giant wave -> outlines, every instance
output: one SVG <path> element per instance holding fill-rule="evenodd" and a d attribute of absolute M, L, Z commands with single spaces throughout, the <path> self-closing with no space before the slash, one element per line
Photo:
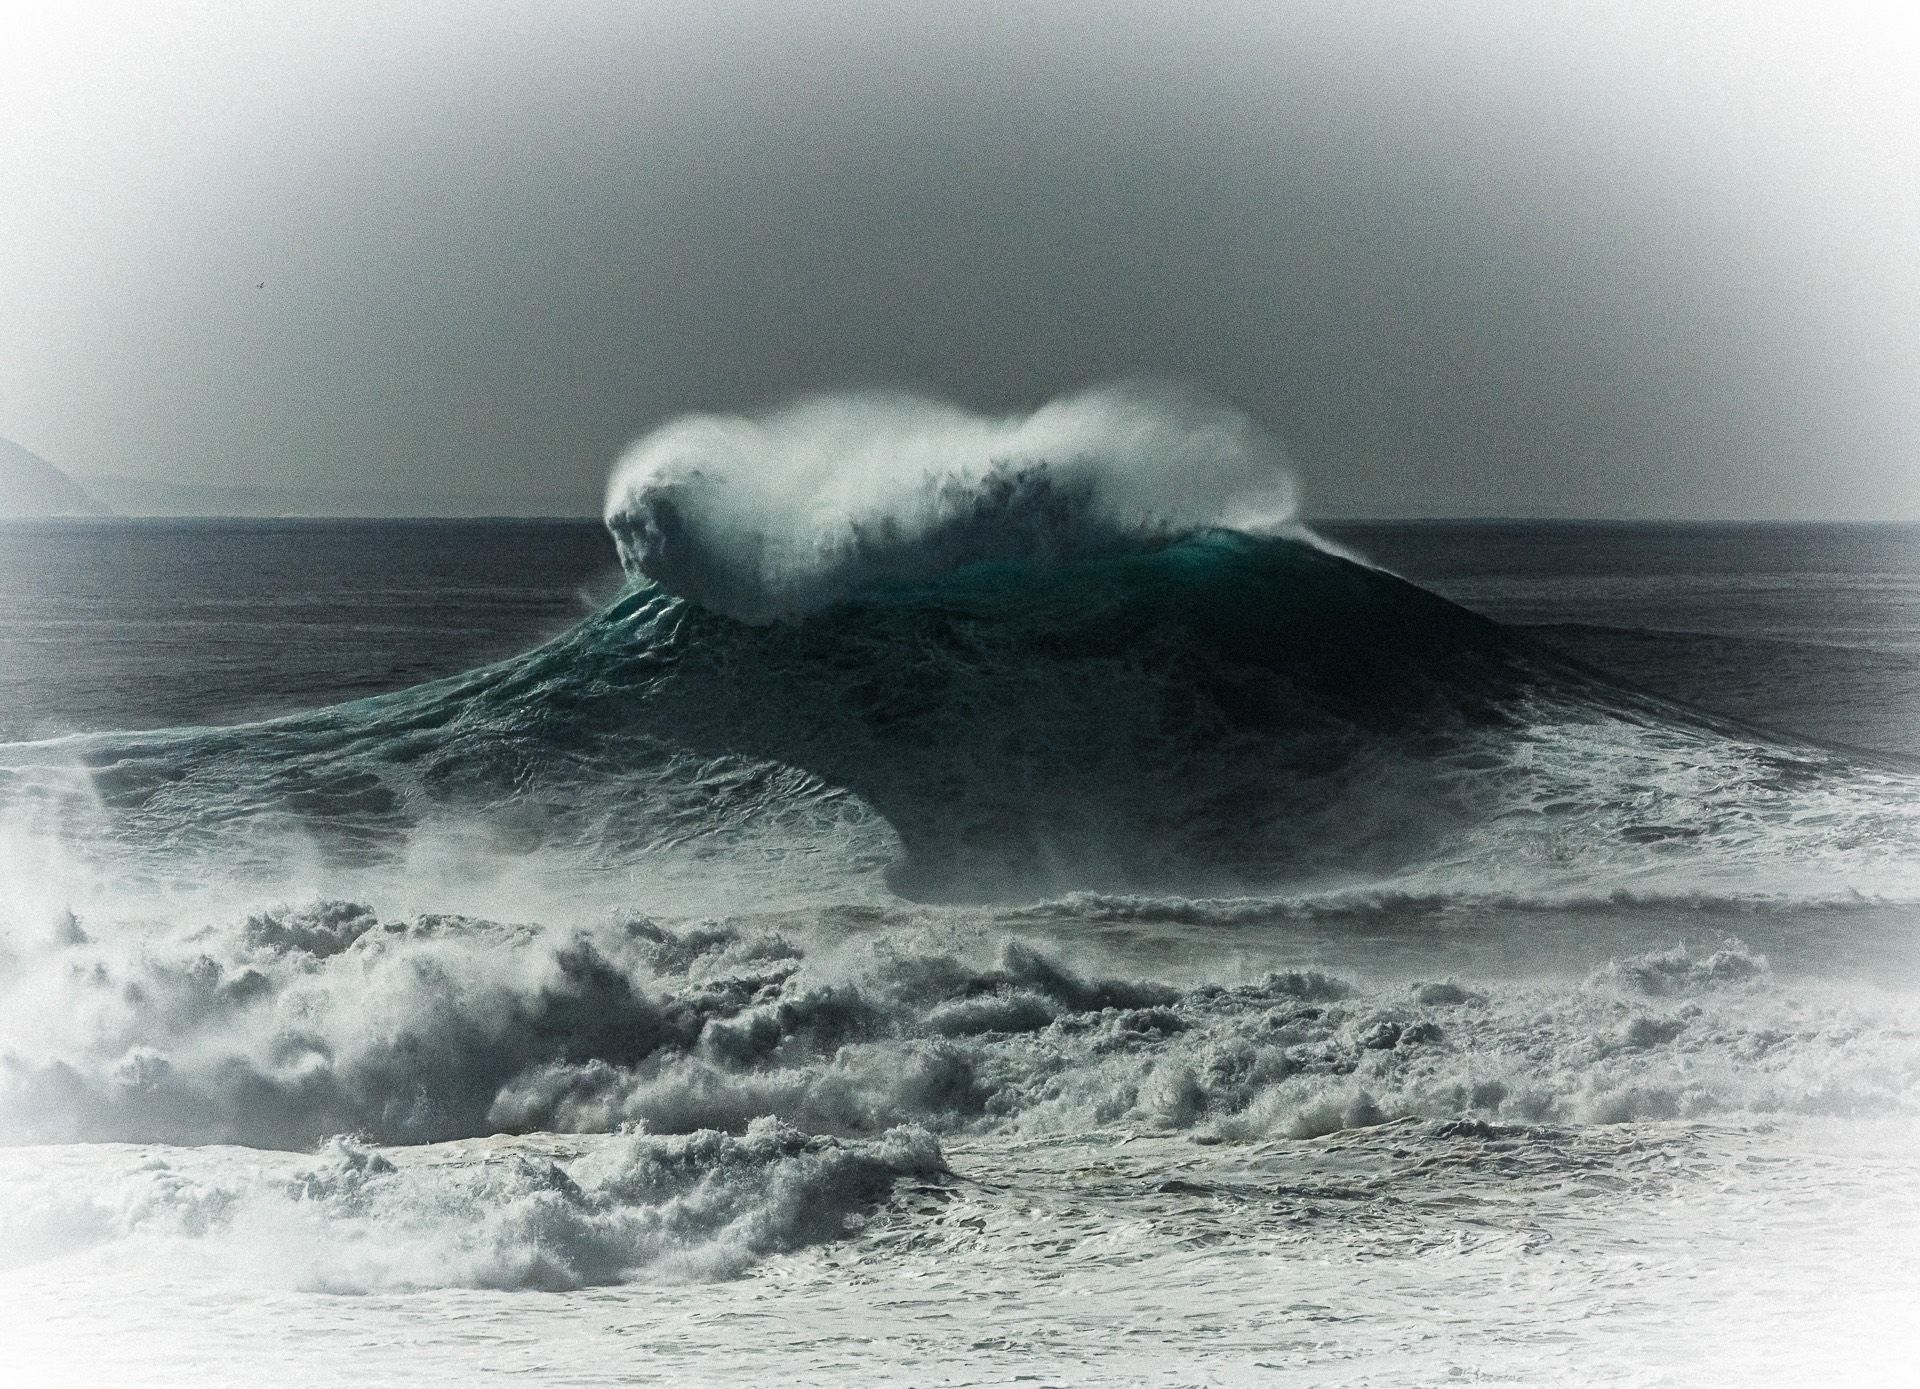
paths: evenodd
<path fill-rule="evenodd" d="M 753 421 L 684 420 L 639 444 L 615 476 L 608 521 L 634 579 L 620 599 L 572 631 L 522 658 L 396 694 L 247 727 L 85 737 L 6 750 L 0 790 L 17 826 L 174 875 L 287 863 L 418 873 L 420 845 L 453 839 L 484 862 L 537 858 L 573 878 L 613 873 L 623 906 L 661 911 L 724 879 L 750 905 L 867 899 L 1030 900 L 1076 892 L 1192 897 L 1580 900 L 1609 897 L 1913 900 L 1920 838 L 1912 772 L 1740 726 L 1627 688 L 1406 581 L 1324 546 L 1295 523 L 1284 455 L 1246 418 L 1190 397 L 1108 390 L 1051 406 L 1026 420 L 988 421 L 902 397 L 812 401 Z"/>

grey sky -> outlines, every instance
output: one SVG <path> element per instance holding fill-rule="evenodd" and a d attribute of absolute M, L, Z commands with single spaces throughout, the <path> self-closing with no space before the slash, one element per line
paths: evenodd
<path fill-rule="evenodd" d="M 430 492 L 496 509 L 595 511 L 610 463 L 630 438 L 680 410 L 750 408 L 807 388 L 897 381 L 987 409 L 1026 410 L 1059 391 L 1140 368 L 1193 377 L 1253 411 L 1289 444 L 1313 514 L 1919 516 L 1920 35 L 1893 5 L 1469 4 L 393 4 L 12 5 L 0 19 L 0 431 L 75 473 Z"/>

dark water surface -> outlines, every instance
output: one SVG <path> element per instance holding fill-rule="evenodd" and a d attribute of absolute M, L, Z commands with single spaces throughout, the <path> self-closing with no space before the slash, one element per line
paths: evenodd
<path fill-rule="evenodd" d="M 597 523 L 571 521 L 64 520 L 0 524 L 0 741 L 71 732 L 233 722 L 335 703 L 445 676 L 524 649 L 573 625 L 618 589 L 620 578 L 612 546 Z"/>
<path fill-rule="evenodd" d="M 1535 636 L 1634 685 L 1783 732 L 1858 747 L 1920 755 L 1920 525 L 1737 523 L 1561 523 L 1486 521 L 1326 525 L 1320 529 L 1417 583 L 1502 622 L 1529 626 Z"/>

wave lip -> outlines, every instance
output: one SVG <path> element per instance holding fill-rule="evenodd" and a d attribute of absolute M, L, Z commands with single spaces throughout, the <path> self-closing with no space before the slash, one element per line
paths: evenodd
<path fill-rule="evenodd" d="M 756 624 L 804 615 L 877 583 L 924 580 L 982 562 L 1047 565 L 1160 547 L 1212 529 L 1268 534 L 1284 531 L 1297 513 L 1295 481 L 1280 445 L 1249 416 L 1193 389 L 1133 380 L 1052 401 L 1028 416 L 988 417 L 912 394 L 872 392 L 813 396 L 756 417 L 700 415 L 675 420 L 636 442 L 613 471 L 605 515 L 629 573 L 726 616 Z"/>

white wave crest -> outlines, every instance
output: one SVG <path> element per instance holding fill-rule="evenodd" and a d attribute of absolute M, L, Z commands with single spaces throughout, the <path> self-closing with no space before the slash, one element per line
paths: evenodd
<path fill-rule="evenodd" d="M 1060 398 L 1025 416 L 989 417 L 912 394 L 872 392 L 812 396 L 756 417 L 697 415 L 671 421 L 631 446 L 610 480 L 605 514 L 629 571 L 714 610 L 745 621 L 765 622 L 814 610 L 875 582 L 924 579 L 985 560 L 1038 564 L 1159 546 L 1213 528 L 1263 534 L 1287 531 L 1297 511 L 1296 481 L 1278 442 L 1244 412 L 1189 388 L 1132 380 Z"/>

